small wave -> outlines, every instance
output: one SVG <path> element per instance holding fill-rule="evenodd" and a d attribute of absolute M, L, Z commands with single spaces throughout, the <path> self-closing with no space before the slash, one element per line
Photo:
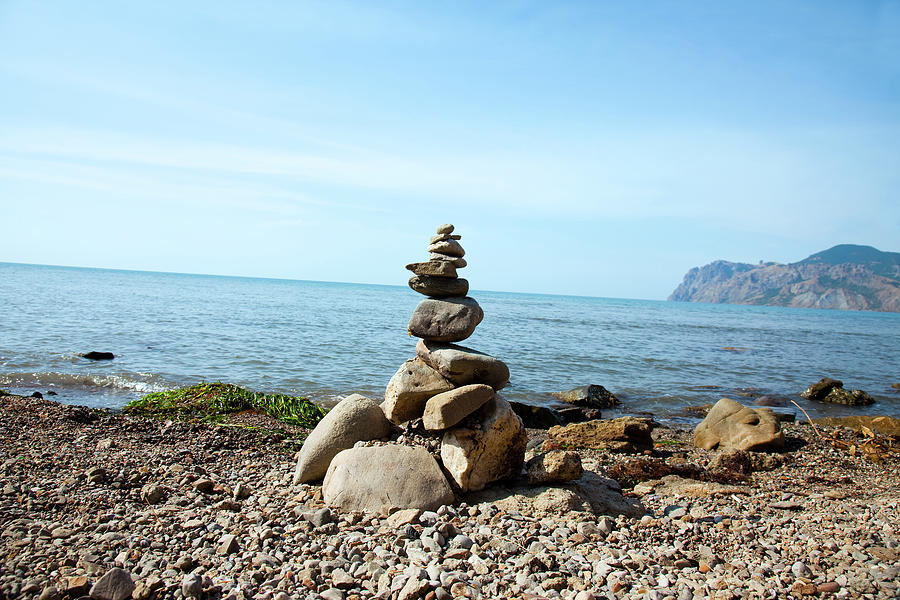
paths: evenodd
<path fill-rule="evenodd" d="M 16 372 L 0 374 L 0 386 L 8 387 L 37 388 L 53 388 L 65 390 L 100 391 L 115 391 L 145 394 L 167 390 L 173 387 L 156 375 L 145 373 L 97 374 L 73 374 L 54 372 Z"/>

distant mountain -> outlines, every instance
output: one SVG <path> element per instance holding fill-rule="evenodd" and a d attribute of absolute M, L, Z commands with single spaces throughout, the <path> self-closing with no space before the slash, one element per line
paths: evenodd
<path fill-rule="evenodd" d="M 837 309 L 900 312 L 900 253 L 883 252 L 869 246 L 843 244 L 812 255 L 798 263 L 782 264 L 771 262 L 755 265 L 718 260 L 705 266 L 692 268 L 668 299 L 677 301 L 745 304 Z"/>

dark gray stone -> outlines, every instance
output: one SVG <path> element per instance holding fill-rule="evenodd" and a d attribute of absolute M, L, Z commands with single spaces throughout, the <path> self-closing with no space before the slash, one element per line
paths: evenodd
<path fill-rule="evenodd" d="M 410 278 L 408 283 L 411 289 L 419 293 L 427 296 L 440 298 L 447 297 L 465 297 L 469 289 L 469 284 L 467 280 L 462 278 L 451 278 L 440 276 L 417 275 Z"/>

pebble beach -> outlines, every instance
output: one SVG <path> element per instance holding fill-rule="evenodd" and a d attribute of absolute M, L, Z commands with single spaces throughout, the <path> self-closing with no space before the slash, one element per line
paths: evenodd
<path fill-rule="evenodd" d="M 249 420 L 253 428 L 174 422 L 17 396 L 4 396 L 0 402 L 0 598 L 255 598 L 391 599 L 500 598 L 647 598 L 651 599 L 816 597 L 896 599 L 900 572 L 900 461 L 890 438 L 879 437 L 880 463 L 847 447 L 862 447 L 868 437 L 848 429 L 785 424 L 787 443 L 784 453 L 754 455 L 749 473 L 729 481 L 714 477 L 686 478 L 674 475 L 651 481 L 621 480 L 622 500 L 639 509 L 627 514 L 603 514 L 558 498 L 551 487 L 531 502 L 504 502 L 504 495 L 522 498 L 521 482 L 496 485 L 489 499 L 474 493 L 433 511 L 401 510 L 389 515 L 343 512 L 324 506 L 320 485 L 291 483 L 299 444 L 295 429 Z M 654 449 L 637 454 L 580 450 L 585 479 L 629 472 L 626 467 L 713 474 L 721 453 L 694 448 L 690 430 L 659 426 L 653 430 Z M 529 429 L 529 456 L 542 446 L 546 432 Z"/>

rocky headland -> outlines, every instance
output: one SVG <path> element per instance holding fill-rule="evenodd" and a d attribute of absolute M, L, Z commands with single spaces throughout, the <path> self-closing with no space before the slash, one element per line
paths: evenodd
<path fill-rule="evenodd" d="M 719 260 L 705 266 L 692 268 L 668 299 L 674 301 L 743 304 L 816 308 L 900 312 L 900 253 L 882 252 L 870 246 L 839 245 L 795 263 L 781 264 L 770 262 L 757 264 L 737 263 Z"/>

